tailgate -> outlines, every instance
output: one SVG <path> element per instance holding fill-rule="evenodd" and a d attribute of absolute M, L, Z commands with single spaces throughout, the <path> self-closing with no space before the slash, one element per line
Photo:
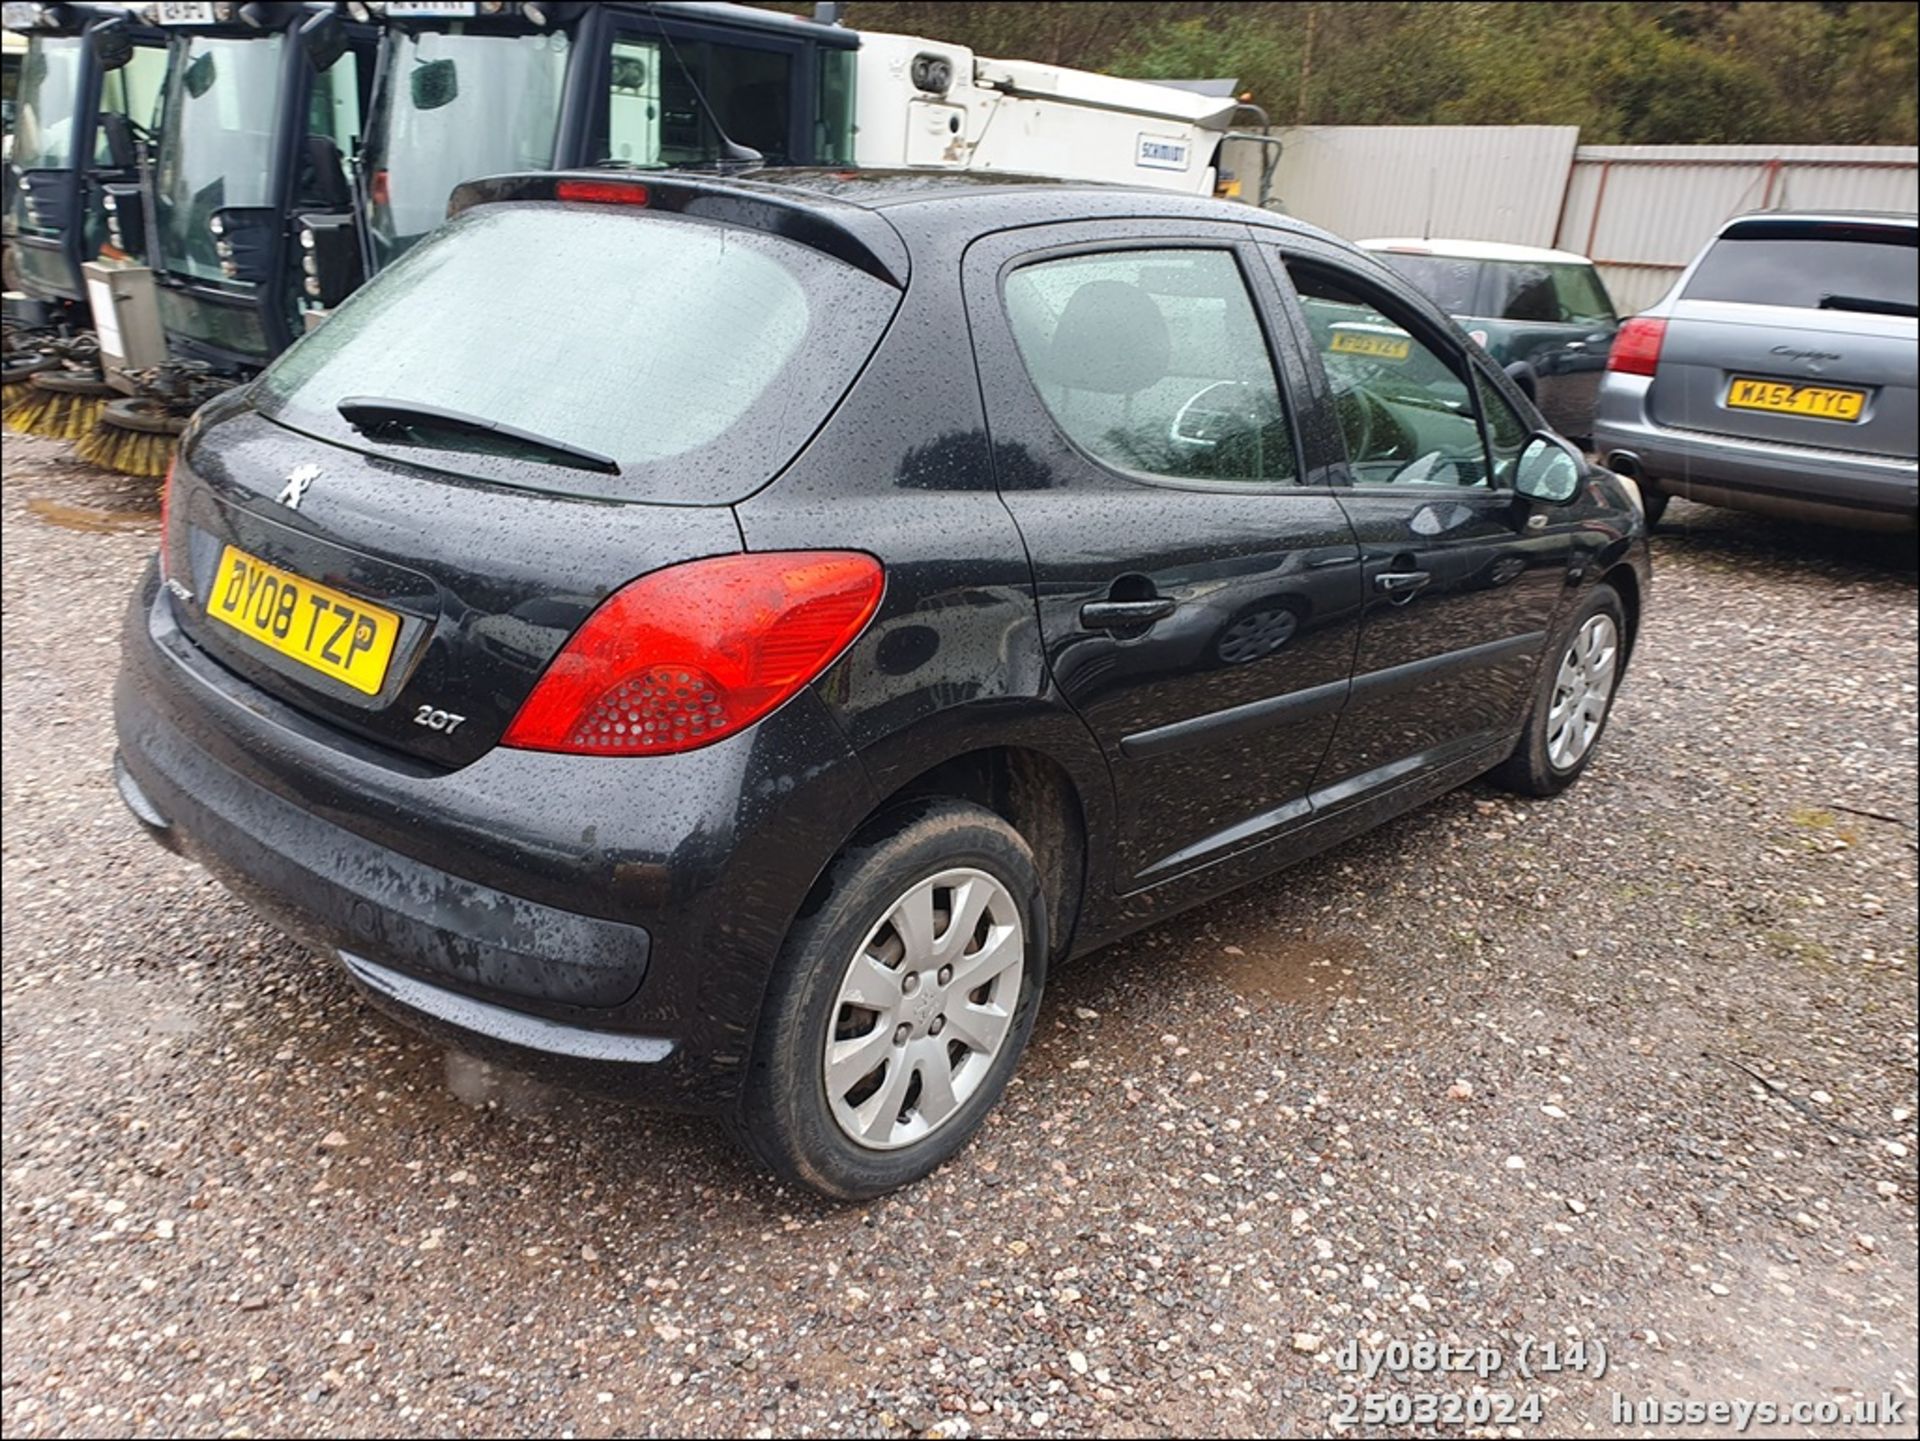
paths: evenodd
<path fill-rule="evenodd" d="M 1916 436 L 1916 324 L 1912 318 L 1723 301 L 1681 299 L 1672 309 L 1648 403 L 1659 424 L 1759 441 L 1879 455 L 1913 456 Z"/>
<path fill-rule="evenodd" d="M 640 574 L 689 558 L 739 551 L 740 539 L 729 508 L 616 503 L 495 487 L 316 440 L 244 410 L 201 431 L 182 452 L 171 484 L 164 544 L 171 606 L 181 630 L 210 655 L 266 692 L 381 744 L 451 767 L 473 760 L 496 743 L 551 658 L 603 597 Z"/>

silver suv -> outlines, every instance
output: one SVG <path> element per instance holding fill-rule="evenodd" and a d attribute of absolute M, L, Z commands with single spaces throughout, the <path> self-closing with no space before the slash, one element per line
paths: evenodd
<path fill-rule="evenodd" d="M 1729 221 L 1659 303 L 1624 324 L 1613 345 L 1597 405 L 1592 443 L 1609 468 L 1640 481 L 1652 522 L 1673 494 L 1716 505 L 1857 527 L 1914 529 L 1920 485 L 1916 467 L 1916 218 L 1913 214 L 1768 212 Z"/>

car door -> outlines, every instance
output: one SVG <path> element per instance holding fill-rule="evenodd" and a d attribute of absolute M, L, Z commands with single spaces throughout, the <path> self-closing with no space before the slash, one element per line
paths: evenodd
<path fill-rule="evenodd" d="M 1364 606 L 1351 693 L 1315 782 L 1315 805 L 1323 813 L 1477 756 L 1491 763 L 1517 733 L 1574 558 L 1572 535 L 1511 490 L 1511 470 L 1532 426 L 1434 308 L 1408 288 L 1349 261 L 1339 250 L 1304 238 L 1267 248 L 1279 277 L 1286 281 L 1333 423 L 1309 430 L 1335 450 L 1329 460 L 1351 483 L 1339 493 L 1361 546 Z"/>
<path fill-rule="evenodd" d="M 1138 890 L 1275 840 L 1310 817 L 1309 790 L 1343 704 L 1360 623 L 1359 545 L 1326 476 L 1308 468 L 1300 445 L 1298 397 L 1313 391 L 1296 344 L 1275 345 L 1276 291 L 1245 226 L 1155 221 L 1035 227 L 982 238 L 969 249 L 964 277 L 999 484 L 1030 556 L 1051 678 L 1097 737 L 1112 771 L 1120 813 L 1112 881 L 1119 891 Z"/>

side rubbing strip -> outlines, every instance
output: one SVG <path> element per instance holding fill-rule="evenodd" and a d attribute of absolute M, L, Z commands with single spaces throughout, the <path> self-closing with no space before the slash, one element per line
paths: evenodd
<path fill-rule="evenodd" d="M 1547 637 L 1544 631 L 1535 631 L 1366 673 L 1349 681 L 1338 681 L 1189 718 L 1128 736 L 1119 743 L 1122 754 L 1129 759 L 1145 759 L 1252 734 L 1280 725 L 1297 723 L 1339 711 L 1351 699 L 1372 699 L 1465 670 L 1491 667 L 1513 659 L 1536 655 Z"/>
<path fill-rule="evenodd" d="M 1353 700 L 1369 699 L 1432 681 L 1462 670 L 1489 668 L 1507 661 L 1536 654 L 1546 639 L 1545 631 L 1535 631 L 1454 651 L 1446 652 L 1396 666 L 1355 676 L 1352 685 Z"/>
<path fill-rule="evenodd" d="M 1343 680 L 1186 719 L 1123 738 L 1120 745 L 1123 755 L 1131 759 L 1148 758 L 1244 735 L 1337 712 L 1345 702 L 1349 683 Z"/>

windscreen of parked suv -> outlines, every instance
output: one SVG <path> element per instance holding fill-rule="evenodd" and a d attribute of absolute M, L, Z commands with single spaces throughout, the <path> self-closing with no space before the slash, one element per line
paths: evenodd
<path fill-rule="evenodd" d="M 1682 299 L 1741 302 L 1788 307 L 1913 316 L 1920 312 L 1920 281 L 1916 280 L 1916 229 L 1840 222 L 1760 222 L 1733 228 L 1711 245 L 1686 285 Z"/>
<path fill-rule="evenodd" d="M 498 483 L 565 492 L 693 503 L 725 503 L 744 497 L 777 473 L 828 415 L 878 341 L 899 296 L 889 285 L 819 251 L 757 231 L 688 218 L 545 203 L 477 206 L 402 257 L 263 373 L 256 395 L 262 412 L 283 424 L 330 441 Z M 352 428 L 336 409 L 349 396 L 458 412 L 613 458 L 619 473 L 610 479 L 542 462 L 513 447 L 469 434 L 391 450 Z"/>

